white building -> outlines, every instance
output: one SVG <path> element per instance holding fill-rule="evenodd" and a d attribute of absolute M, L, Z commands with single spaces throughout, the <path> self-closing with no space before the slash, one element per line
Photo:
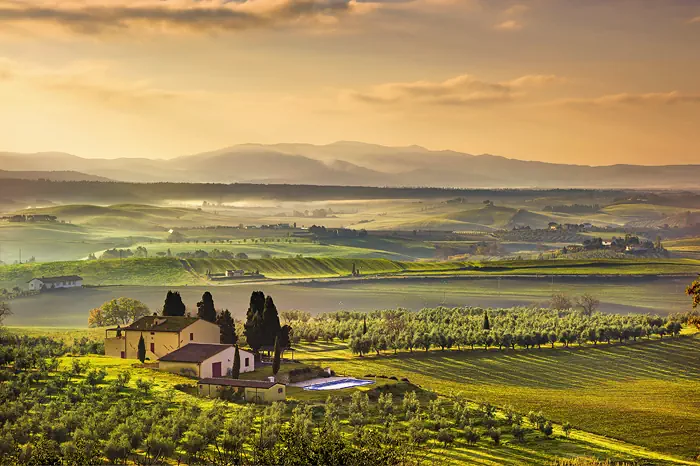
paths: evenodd
<path fill-rule="evenodd" d="M 230 374 L 233 368 L 235 353 L 234 345 L 216 344 L 205 344 L 191 343 L 164 356 L 159 359 L 159 369 L 178 374 L 201 378 L 215 378 L 224 377 Z M 240 363 L 240 373 L 254 371 L 254 359 L 253 354 L 239 349 Z"/>
<path fill-rule="evenodd" d="M 75 275 L 73 276 L 43 277 L 39 278 L 34 278 L 28 282 L 30 291 L 35 291 L 64 288 L 75 288 L 83 286 L 83 278 Z"/>

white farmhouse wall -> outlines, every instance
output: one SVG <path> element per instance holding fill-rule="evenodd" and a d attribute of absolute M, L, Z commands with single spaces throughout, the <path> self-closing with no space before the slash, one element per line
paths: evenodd
<path fill-rule="evenodd" d="M 230 347 L 207 359 L 200 364 L 200 371 L 199 378 L 210 378 L 214 377 L 213 372 L 213 364 L 220 362 L 221 364 L 221 376 L 226 376 L 233 367 L 233 363 L 235 355 L 235 347 Z"/>
<path fill-rule="evenodd" d="M 239 349 L 240 363 L 240 373 L 251 372 L 255 371 L 254 361 L 254 357 L 253 353 Z M 235 347 L 234 350 L 235 353 Z"/>

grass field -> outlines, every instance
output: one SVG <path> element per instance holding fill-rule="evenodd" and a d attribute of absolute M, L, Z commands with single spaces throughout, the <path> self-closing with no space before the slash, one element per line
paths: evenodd
<path fill-rule="evenodd" d="M 33 277 L 81 274 L 87 285 L 190 285 L 207 283 L 205 275 L 208 270 L 214 273 L 232 269 L 241 269 L 251 272 L 257 270 L 268 278 L 281 279 L 332 278 L 349 276 L 354 263 L 363 276 L 439 275 L 531 275 L 539 276 L 572 275 L 692 275 L 700 272 L 700 260 L 688 259 L 620 259 L 486 262 L 480 263 L 458 262 L 408 262 L 378 259 L 320 258 L 293 258 L 226 260 L 217 259 L 133 258 L 122 260 L 76 261 L 40 263 L 0 266 L 0 287 L 24 286 Z"/>
<path fill-rule="evenodd" d="M 578 429 L 635 444 L 657 451 L 689 459 L 700 453 L 700 363 L 700 337 L 695 336 L 619 345 L 550 350 L 510 351 L 439 351 L 406 353 L 360 358 L 352 355 L 342 343 L 320 344 L 306 347 L 297 353 L 300 359 L 326 365 L 341 373 L 356 376 L 369 374 L 405 377 L 424 388 L 442 394 L 465 396 L 470 399 L 488 401 L 500 406 L 511 405 L 523 412 L 539 410 L 558 422 L 570 422 Z"/>

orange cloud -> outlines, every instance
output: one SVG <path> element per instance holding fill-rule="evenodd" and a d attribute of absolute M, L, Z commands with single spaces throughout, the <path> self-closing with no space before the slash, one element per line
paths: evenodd
<path fill-rule="evenodd" d="M 367 11 L 371 6 L 354 0 L 251 0 L 240 2 L 221 0 L 208 1 L 186 0 L 167 2 L 159 0 L 125 0 L 57 2 L 38 0 L 0 0 L 0 23 L 41 28 L 49 26 L 81 34 L 97 34 L 122 31 L 137 28 L 165 31 L 175 30 L 202 31 L 229 31 L 272 26 L 307 20 L 321 19 L 350 13 Z"/>
<path fill-rule="evenodd" d="M 508 20 L 497 24 L 494 27 L 495 29 L 505 31 L 515 31 L 520 30 L 524 27 L 522 23 L 514 20 Z"/>
<path fill-rule="evenodd" d="M 614 106 L 631 106 L 656 105 L 700 104 L 700 94 L 694 93 L 684 93 L 676 91 L 662 93 L 650 93 L 638 94 L 624 93 L 608 95 L 595 98 L 584 98 L 566 99 L 555 102 L 566 105 L 589 106 L 607 107 Z"/>
<path fill-rule="evenodd" d="M 510 81 L 500 82 L 489 82 L 478 79 L 471 75 L 465 74 L 439 82 L 421 81 L 402 83 L 388 83 L 376 86 L 368 92 L 346 91 L 345 95 L 356 101 L 369 104 L 384 104 L 407 103 L 437 105 L 474 105 L 499 103 L 512 101 L 521 96 L 527 88 L 535 87 L 563 81 L 563 79 L 556 76 L 546 75 L 526 75 Z"/>

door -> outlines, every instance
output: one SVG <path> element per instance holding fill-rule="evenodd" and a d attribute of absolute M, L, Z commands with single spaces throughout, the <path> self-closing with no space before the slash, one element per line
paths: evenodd
<path fill-rule="evenodd" d="M 222 369 L 222 363 L 220 362 L 214 362 L 216 363 L 212 363 L 212 377 L 216 378 L 221 377 Z"/>
<path fill-rule="evenodd" d="M 122 359 L 125 359 L 126 358 L 126 354 L 125 351 L 121 351 L 121 355 L 120 355 Z"/>

